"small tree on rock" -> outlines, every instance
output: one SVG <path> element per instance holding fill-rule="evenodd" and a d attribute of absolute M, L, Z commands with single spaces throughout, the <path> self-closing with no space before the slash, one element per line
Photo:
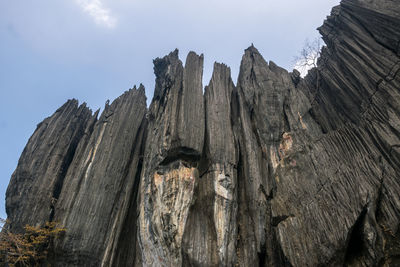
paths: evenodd
<path fill-rule="evenodd" d="M 302 77 L 304 77 L 310 69 L 318 67 L 317 66 L 318 60 L 321 54 L 322 45 L 322 41 L 321 38 L 317 38 L 312 41 L 306 40 L 303 48 L 298 56 L 294 57 L 294 68 L 298 70 L 300 73 Z"/>
<path fill-rule="evenodd" d="M 2 230 L 0 234 L 0 261 L 11 267 L 28 266 L 39 266 L 47 258 L 52 241 L 65 233 L 66 229 L 61 227 L 55 222 L 46 222 L 43 227 L 39 227 L 26 225 L 23 233 L 13 233 L 8 230 L 7 227 L 2 227 Z M 10 223 L 1 219 L 0 223 L 7 225 Z"/>

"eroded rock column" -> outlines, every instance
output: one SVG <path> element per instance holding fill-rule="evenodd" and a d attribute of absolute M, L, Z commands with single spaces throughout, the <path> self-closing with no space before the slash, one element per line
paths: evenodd
<path fill-rule="evenodd" d="M 204 107 L 202 89 L 203 55 L 199 56 L 192 52 L 187 57 L 185 67 L 183 67 L 176 50 L 164 58 L 155 60 L 156 87 L 153 101 L 148 115 L 149 123 L 145 154 L 145 162 L 142 174 L 141 197 L 139 223 L 140 234 L 139 234 L 144 266 L 179 266 L 183 263 L 181 253 L 183 236 L 187 221 L 190 207 L 194 201 L 194 193 L 199 175 L 197 168 L 202 153 L 204 136 Z"/>
<path fill-rule="evenodd" d="M 206 138 L 205 153 L 208 163 L 208 167 L 203 179 L 209 180 L 213 185 L 214 200 L 213 207 L 213 213 L 214 225 L 216 233 L 216 241 L 219 259 L 219 266 L 233 266 L 236 260 L 236 252 L 237 226 L 236 222 L 237 210 L 237 174 L 238 148 L 233 129 L 232 120 L 238 119 L 232 117 L 231 110 L 231 101 L 234 89 L 234 85 L 231 79 L 230 70 L 226 65 L 215 63 L 212 77 L 210 83 L 205 89 L 206 117 Z"/>

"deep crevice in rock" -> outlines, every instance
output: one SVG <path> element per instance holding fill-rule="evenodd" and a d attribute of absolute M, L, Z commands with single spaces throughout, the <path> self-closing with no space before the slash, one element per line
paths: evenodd
<path fill-rule="evenodd" d="M 55 206 L 58 199 L 60 195 L 63 185 L 65 177 L 67 173 L 69 167 L 74 157 L 76 150 L 81 139 L 84 135 L 84 130 L 85 132 L 84 126 L 86 125 L 80 125 L 78 130 L 79 134 L 75 135 L 69 147 L 65 157 L 63 160 L 60 170 L 60 173 L 56 179 L 55 185 L 54 186 L 50 205 L 50 209 L 49 222 L 53 221 L 55 214 Z M 92 131 L 93 129 L 94 128 L 89 129 Z"/>
<path fill-rule="evenodd" d="M 362 255 L 364 248 L 364 237 L 363 230 L 364 222 L 367 212 L 367 208 L 365 207 L 357 219 L 350 231 L 347 244 L 347 248 L 345 252 L 344 263 L 345 266 L 352 263 L 356 258 Z"/>
<path fill-rule="evenodd" d="M 194 163 L 200 160 L 201 156 L 199 152 L 193 149 L 185 147 L 178 147 L 170 150 L 166 153 L 168 155 L 158 164 L 161 166 L 165 166 L 171 163 L 180 159 L 185 161 Z"/>
<path fill-rule="evenodd" d="M 259 267 L 265 267 L 266 265 L 267 259 L 266 259 L 267 257 L 266 248 L 265 244 L 261 246 L 260 251 L 257 253 L 258 257 Z"/>

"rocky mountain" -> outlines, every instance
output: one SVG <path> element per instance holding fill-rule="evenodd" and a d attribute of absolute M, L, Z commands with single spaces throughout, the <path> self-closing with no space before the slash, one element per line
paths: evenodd
<path fill-rule="evenodd" d="M 67 230 L 65 236 L 55 242 L 49 263 L 55 266 L 400 266 L 400 0 L 342 0 L 319 29 L 325 42 L 318 64 L 303 80 L 297 71 L 289 72 L 272 62 L 266 62 L 254 46 L 245 49 L 236 86 L 232 80 L 229 67 L 215 62 L 211 80 L 202 93 L 203 56 L 190 51 L 184 65 L 179 59 L 177 50 L 164 57 L 153 60 L 156 83 L 152 104 L 147 109 L 144 87 L 133 88 L 106 106 L 100 116 L 75 100 L 70 100 L 37 127 L 22 154 L 7 190 L 6 207 L 11 231 L 19 232 L 25 224 L 40 225 L 47 221 L 59 221 Z"/>

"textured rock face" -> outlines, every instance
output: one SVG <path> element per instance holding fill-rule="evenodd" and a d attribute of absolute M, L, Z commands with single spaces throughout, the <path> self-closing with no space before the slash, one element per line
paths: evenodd
<path fill-rule="evenodd" d="M 62 240 L 56 244 L 57 260 L 64 259 L 68 263 L 78 265 L 92 264 L 96 265 L 112 263 L 118 253 L 121 234 L 124 230 L 124 221 L 128 219 L 131 205 L 136 205 L 136 201 L 134 191 L 138 186 L 136 179 L 142 146 L 145 126 L 144 119 L 146 111 L 146 99 L 142 85 L 139 89 L 131 89 L 115 100 L 111 105 L 107 103 L 104 111 L 94 126 L 91 134 L 79 144 L 76 154 L 66 174 L 63 189 L 57 202 L 54 219 L 70 230 Z M 135 227 L 130 226 L 131 235 L 136 235 Z M 77 244 L 76 240 L 81 240 Z"/>
<path fill-rule="evenodd" d="M 61 107 L 50 117 L 41 122 L 28 142 L 20 158 L 17 168 L 13 174 L 6 195 L 7 203 L 6 207 L 9 220 L 14 223 L 10 226 L 17 231 L 20 231 L 26 224 L 35 225 L 51 220 L 54 216 L 55 201 L 60 194 L 63 184 L 65 175 L 71 162 L 72 161 L 80 139 L 84 137 L 86 133 L 91 131 L 92 126 L 95 120 L 92 116 L 91 111 L 83 104 L 79 106 L 77 100 L 70 100 Z"/>
<path fill-rule="evenodd" d="M 182 257 L 181 253 L 183 236 L 190 207 L 194 200 L 194 191 L 199 178 L 197 167 L 197 163 L 201 156 L 204 136 L 204 109 L 201 78 L 202 80 L 203 57 L 189 52 L 184 68 L 178 57 L 178 50 L 163 58 L 154 60 L 156 80 L 155 96 L 149 110 L 148 142 L 146 144 L 140 190 L 141 200 L 139 206 L 140 210 L 139 223 L 139 242 L 142 249 L 143 264 L 147 266 L 170 266 L 182 264 Z"/>
<path fill-rule="evenodd" d="M 242 59 L 237 85 L 233 83 L 229 67 L 215 62 L 213 76 L 203 92 L 202 81 L 203 57 L 190 52 L 183 67 L 176 51 L 154 61 L 156 88 L 150 108 L 146 109 L 144 87 L 130 90 L 107 106 L 99 118 L 82 104 L 79 108 L 76 101 L 69 101 L 52 116 L 40 124 L 25 148 L 7 191 L 7 211 L 13 231 L 20 231 L 24 224 L 40 224 L 50 220 L 60 221 L 67 230 L 66 235 L 55 243 L 49 262 L 56 266 L 396 266 L 400 264 L 400 53 L 400 1 L 385 1 L 343 0 L 319 29 L 327 45 L 323 50 L 318 66 L 302 80 L 297 71 L 290 73 L 271 62 L 267 63 L 253 45 L 247 49 Z"/>

